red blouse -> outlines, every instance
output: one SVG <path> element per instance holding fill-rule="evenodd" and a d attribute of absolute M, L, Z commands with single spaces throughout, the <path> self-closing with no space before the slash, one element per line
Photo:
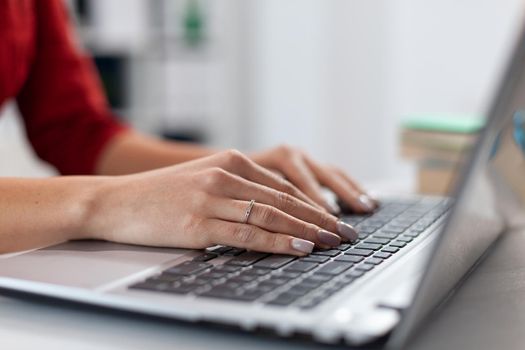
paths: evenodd
<path fill-rule="evenodd" d="M 0 0 L 0 105 L 9 98 L 15 98 L 25 123 L 27 135 L 38 156 L 53 165 L 63 174 L 92 174 L 97 160 L 109 139 L 126 128 L 112 116 L 93 65 L 89 58 L 81 53 L 75 44 L 68 21 L 66 10 L 61 0 Z"/>

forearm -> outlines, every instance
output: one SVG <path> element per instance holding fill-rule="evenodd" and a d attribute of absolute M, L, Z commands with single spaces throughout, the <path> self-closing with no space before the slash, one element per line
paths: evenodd
<path fill-rule="evenodd" d="M 72 239 L 87 238 L 91 237 L 85 229 L 85 225 L 95 198 L 102 188 L 105 182 L 104 177 L 55 177 L 57 178 L 35 179 L 0 178 L 0 191 L 2 195 L 0 201 L 0 253 L 4 253 L 40 247 Z"/>
<path fill-rule="evenodd" d="M 122 134 L 116 137 L 110 143 L 103 152 L 98 162 L 96 169 L 96 173 L 102 175 L 119 175 L 135 173 L 164 167 L 207 156 L 216 153 L 215 151 L 204 147 L 182 142 L 174 142 L 166 141 L 147 136 L 136 132 L 131 131 Z"/>

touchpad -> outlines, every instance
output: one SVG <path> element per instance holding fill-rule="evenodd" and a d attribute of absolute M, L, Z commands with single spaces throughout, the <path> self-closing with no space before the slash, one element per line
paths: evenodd
<path fill-rule="evenodd" d="M 98 241 L 75 241 L 61 244 L 23 254 L 3 260 L 0 266 L 0 276 L 75 287 L 88 288 L 94 288 L 141 271 L 173 260 L 192 251 L 184 249 L 156 248 L 120 244 Z"/>

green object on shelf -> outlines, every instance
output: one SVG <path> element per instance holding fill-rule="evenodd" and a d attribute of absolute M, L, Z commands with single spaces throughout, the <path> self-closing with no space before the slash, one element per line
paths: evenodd
<path fill-rule="evenodd" d="M 481 115 L 459 114 L 428 114 L 424 115 L 415 115 L 407 116 L 402 123 L 402 127 L 406 129 L 443 132 L 460 133 L 475 133 L 481 130 L 484 125 L 484 119 Z"/>
<path fill-rule="evenodd" d="M 184 36 L 186 43 L 190 46 L 197 46 L 203 41 L 204 37 L 204 15 L 200 4 L 198 0 L 187 0 L 186 7 L 183 22 L 184 20 Z"/>

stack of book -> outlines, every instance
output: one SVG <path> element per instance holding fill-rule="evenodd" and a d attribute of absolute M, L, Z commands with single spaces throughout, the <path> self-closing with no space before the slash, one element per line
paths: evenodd
<path fill-rule="evenodd" d="M 406 117 L 402 125 L 401 136 L 401 154 L 405 158 L 416 162 L 418 173 L 418 192 L 426 194 L 446 194 L 453 189 L 459 169 L 472 149 L 483 125 L 483 118 L 478 116 L 454 115 L 426 115 L 428 116 Z"/>

